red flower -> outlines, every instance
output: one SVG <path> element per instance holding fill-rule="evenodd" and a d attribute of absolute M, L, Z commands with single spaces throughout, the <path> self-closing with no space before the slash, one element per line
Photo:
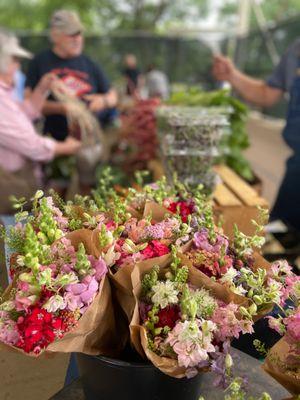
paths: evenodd
<path fill-rule="evenodd" d="M 159 321 L 156 325 L 156 327 L 160 327 L 163 328 L 167 326 L 171 329 L 173 329 L 176 324 L 176 323 L 180 318 L 180 309 L 178 305 L 171 305 L 173 306 L 168 306 L 163 309 L 160 310 L 157 315 L 159 319 Z"/>
<path fill-rule="evenodd" d="M 141 251 L 141 255 L 142 253 L 144 259 L 159 257 L 169 253 L 170 252 L 169 247 L 157 240 L 153 240 L 149 242 L 147 247 L 143 250 Z"/>
<path fill-rule="evenodd" d="M 180 201 L 176 202 L 172 202 L 167 209 L 173 213 L 177 213 L 179 209 L 179 213 L 183 222 L 187 222 L 188 218 L 189 215 L 192 214 L 194 206 L 191 202 L 190 204 L 184 201 Z"/>
<path fill-rule="evenodd" d="M 26 352 L 32 352 L 39 353 L 44 348 L 45 348 L 57 338 L 62 337 L 65 331 L 65 327 L 61 318 L 57 318 L 45 310 L 39 307 L 32 307 L 27 315 L 18 319 L 17 325 L 20 336 L 20 341 L 16 344 Z"/>

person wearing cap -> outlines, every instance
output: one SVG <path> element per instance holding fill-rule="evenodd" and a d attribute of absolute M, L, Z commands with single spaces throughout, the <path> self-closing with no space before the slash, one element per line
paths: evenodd
<path fill-rule="evenodd" d="M 96 114 L 102 126 L 110 122 L 110 116 L 114 115 L 113 110 L 117 102 L 117 97 L 116 92 L 112 89 L 106 77 L 101 68 L 90 59 L 86 55 L 82 54 L 84 41 L 83 38 L 83 26 L 77 14 L 74 12 L 66 10 L 57 10 L 52 16 L 50 22 L 50 37 L 52 44 L 52 48 L 44 51 L 37 55 L 29 65 L 26 84 L 26 91 L 27 95 L 35 88 L 39 80 L 47 73 L 53 73 L 61 79 L 73 95 L 88 103 L 90 111 Z M 45 116 L 44 133 L 50 133 L 56 140 L 64 140 L 68 135 L 68 126 L 66 117 L 68 110 L 67 105 L 57 101 L 50 97 L 45 103 L 43 109 L 43 113 Z"/>
<path fill-rule="evenodd" d="M 40 80 L 31 94 L 23 103 L 18 103 L 13 96 L 13 89 L 15 73 L 20 67 L 19 58 L 31 58 L 31 54 L 20 46 L 16 37 L 5 32 L 0 32 L 0 190 L 1 194 L 0 201 L 0 214 L 6 214 L 12 211 L 9 199 L 10 195 L 14 195 L 18 198 L 31 196 L 39 185 L 40 172 L 37 163 L 50 161 L 57 155 L 65 155 L 74 154 L 81 146 L 79 141 L 71 138 L 61 142 L 56 141 L 51 138 L 42 137 L 35 130 L 31 121 L 39 116 L 39 112 L 51 86 L 55 80 L 54 75 L 47 74 Z"/>

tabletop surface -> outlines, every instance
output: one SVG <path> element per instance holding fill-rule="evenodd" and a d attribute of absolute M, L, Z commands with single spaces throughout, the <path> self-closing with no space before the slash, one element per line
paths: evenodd
<path fill-rule="evenodd" d="M 269 393 L 273 400 L 281 400 L 291 397 L 287 391 L 261 369 L 261 362 L 254 358 L 236 349 L 232 349 L 232 353 L 235 363 L 235 376 L 246 377 L 249 383 L 249 395 L 260 397 L 259 396 L 264 392 Z M 81 381 L 79 379 L 63 389 L 51 398 L 51 400 L 83 400 L 85 399 Z M 213 383 L 214 375 L 211 373 L 207 373 L 203 375 L 203 383 L 202 381 L 203 391 L 201 394 L 206 400 L 224 400 L 224 392 L 213 387 Z M 111 399 L 102 399 L 100 397 L 94 400 L 113 400 Z"/>

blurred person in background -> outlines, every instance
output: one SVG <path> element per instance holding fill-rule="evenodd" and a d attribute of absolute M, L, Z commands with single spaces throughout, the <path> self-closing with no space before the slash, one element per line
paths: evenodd
<path fill-rule="evenodd" d="M 117 95 L 114 89 L 111 88 L 109 82 L 101 68 L 88 57 L 82 53 L 84 44 L 83 31 L 84 29 L 79 17 L 75 12 L 64 10 L 58 10 L 53 13 L 50 22 L 50 39 L 53 47 L 44 51 L 37 55 L 31 62 L 28 69 L 26 84 L 26 95 L 29 95 L 36 86 L 41 78 L 48 73 L 52 73 L 61 79 L 72 94 L 88 104 L 89 110 L 96 115 L 102 127 L 104 128 L 110 125 L 116 116 L 115 107 L 117 103 Z M 56 140 L 63 140 L 69 135 L 69 130 L 66 116 L 68 112 L 67 105 L 61 102 L 55 101 L 54 97 L 49 97 L 43 107 L 43 113 L 45 117 L 44 129 L 44 133 L 50 133 Z"/>
<path fill-rule="evenodd" d="M 137 60 L 135 55 L 131 54 L 127 54 L 124 58 L 124 68 L 122 72 L 126 80 L 126 94 L 130 96 L 134 96 L 142 85 L 142 75 L 140 70 L 137 65 Z"/>
<path fill-rule="evenodd" d="M 154 64 L 150 64 L 147 69 L 147 73 L 145 77 L 145 84 L 149 98 L 160 98 L 163 100 L 168 100 L 170 93 L 169 81 L 167 75 L 163 72 L 158 69 Z"/>
<path fill-rule="evenodd" d="M 271 106 L 280 100 L 284 93 L 289 93 L 290 96 L 287 115 L 286 124 L 283 134 L 284 140 L 293 151 L 293 155 L 287 160 L 285 175 L 282 182 L 274 205 L 271 214 L 271 220 L 281 220 L 300 233 L 300 187 L 299 183 L 300 171 L 300 59 L 299 55 L 300 51 L 300 40 L 298 40 L 290 46 L 269 78 L 265 81 L 253 78 L 238 70 L 232 61 L 228 58 L 221 55 L 215 57 L 212 71 L 215 78 L 220 81 L 227 81 L 246 101 L 263 107 L 267 107 Z"/>
<path fill-rule="evenodd" d="M 28 99 L 22 103 L 17 102 L 13 96 L 16 72 L 20 69 L 20 58 L 31 58 L 31 54 L 20 46 L 16 37 L 6 32 L 0 32 L 0 190 L 1 194 L 0 201 L 0 214 L 6 214 L 12 212 L 9 196 L 14 194 L 17 198 L 32 196 L 41 183 L 38 163 L 51 161 L 55 156 L 74 154 L 81 146 L 80 142 L 71 138 L 61 142 L 48 138 L 40 136 L 35 130 L 31 120 L 39 117 L 41 108 L 56 77 L 49 74 L 45 75 L 38 83 Z"/>

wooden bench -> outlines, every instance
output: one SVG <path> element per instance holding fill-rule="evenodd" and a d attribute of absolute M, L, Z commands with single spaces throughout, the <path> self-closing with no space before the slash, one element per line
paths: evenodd
<path fill-rule="evenodd" d="M 233 230 L 233 226 L 235 222 L 241 231 L 248 235 L 252 235 L 255 229 L 253 224 L 251 222 L 252 219 L 257 220 L 259 213 L 258 207 L 269 208 L 268 202 L 263 198 L 246 182 L 241 178 L 232 170 L 228 167 L 224 165 L 214 166 L 214 168 L 220 178 L 221 182 L 217 185 L 212 197 L 213 204 L 217 221 L 222 217 L 224 230 L 227 235 L 232 236 Z M 148 164 L 148 168 L 152 172 L 154 180 L 160 179 L 164 174 L 164 170 L 163 166 L 159 160 L 151 160 Z"/>

